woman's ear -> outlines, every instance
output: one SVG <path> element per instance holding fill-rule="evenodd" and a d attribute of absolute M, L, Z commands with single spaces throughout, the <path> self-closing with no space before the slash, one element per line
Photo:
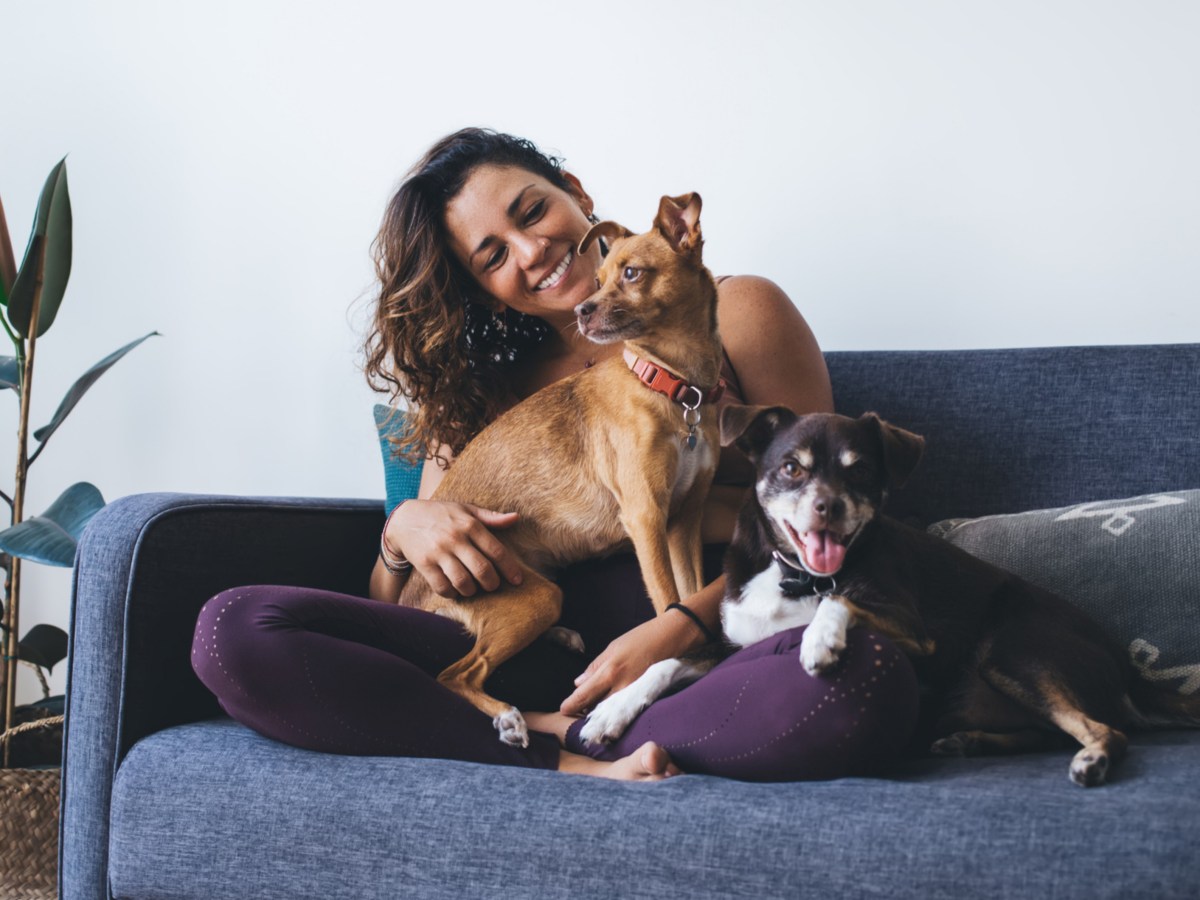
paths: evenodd
<path fill-rule="evenodd" d="M 584 213 L 586 217 L 592 217 L 594 210 L 594 202 L 590 196 L 583 187 L 579 179 L 573 174 L 563 170 L 562 175 L 568 184 L 567 191 L 576 201 Z"/>

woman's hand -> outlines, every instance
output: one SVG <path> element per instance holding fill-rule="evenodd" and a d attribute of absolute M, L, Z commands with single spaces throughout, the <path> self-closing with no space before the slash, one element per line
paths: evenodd
<path fill-rule="evenodd" d="M 452 599 L 472 596 L 481 590 L 492 591 L 500 586 L 502 578 L 514 585 L 522 583 L 522 572 L 516 558 L 491 530 L 512 527 L 518 520 L 518 514 L 493 511 L 473 505 L 432 500 L 409 500 L 395 510 L 387 525 L 384 538 L 392 551 L 403 555 L 426 580 L 437 594 Z"/>
<path fill-rule="evenodd" d="M 653 663 L 678 656 L 698 643 L 699 632 L 687 617 L 675 611 L 669 611 L 635 627 L 610 643 L 576 680 L 576 690 L 564 700 L 560 707 L 562 713 L 573 716 L 583 715 L 610 694 L 630 684 L 644 673 Z"/>

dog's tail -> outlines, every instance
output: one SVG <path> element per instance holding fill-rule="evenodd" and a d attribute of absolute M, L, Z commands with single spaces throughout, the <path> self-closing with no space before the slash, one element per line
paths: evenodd
<path fill-rule="evenodd" d="M 1155 727 L 1200 728 L 1200 691 L 1182 693 L 1163 685 L 1151 682 L 1142 677 L 1135 677 L 1130 687 L 1130 697 L 1137 714 L 1137 724 L 1142 727 Z"/>

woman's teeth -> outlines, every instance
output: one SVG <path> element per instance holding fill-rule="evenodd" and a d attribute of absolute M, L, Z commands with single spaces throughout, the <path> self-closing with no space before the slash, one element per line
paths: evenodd
<path fill-rule="evenodd" d="M 574 255 L 573 251 L 568 251 L 568 253 L 552 273 L 545 279 L 536 286 L 536 290 L 541 291 L 556 286 L 571 263 Z"/>

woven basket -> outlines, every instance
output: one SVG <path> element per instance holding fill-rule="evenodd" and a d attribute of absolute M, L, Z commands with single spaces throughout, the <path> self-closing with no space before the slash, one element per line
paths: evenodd
<path fill-rule="evenodd" d="M 57 861 L 61 770 L 57 768 L 0 768 L 0 899 L 5 900 L 54 900 L 57 896 Z M 20 717 L 29 720 L 10 731 L 10 763 L 22 759 L 21 765 L 34 765 L 40 762 L 60 763 L 61 754 L 62 716 L 41 717 L 39 712 Z"/>

